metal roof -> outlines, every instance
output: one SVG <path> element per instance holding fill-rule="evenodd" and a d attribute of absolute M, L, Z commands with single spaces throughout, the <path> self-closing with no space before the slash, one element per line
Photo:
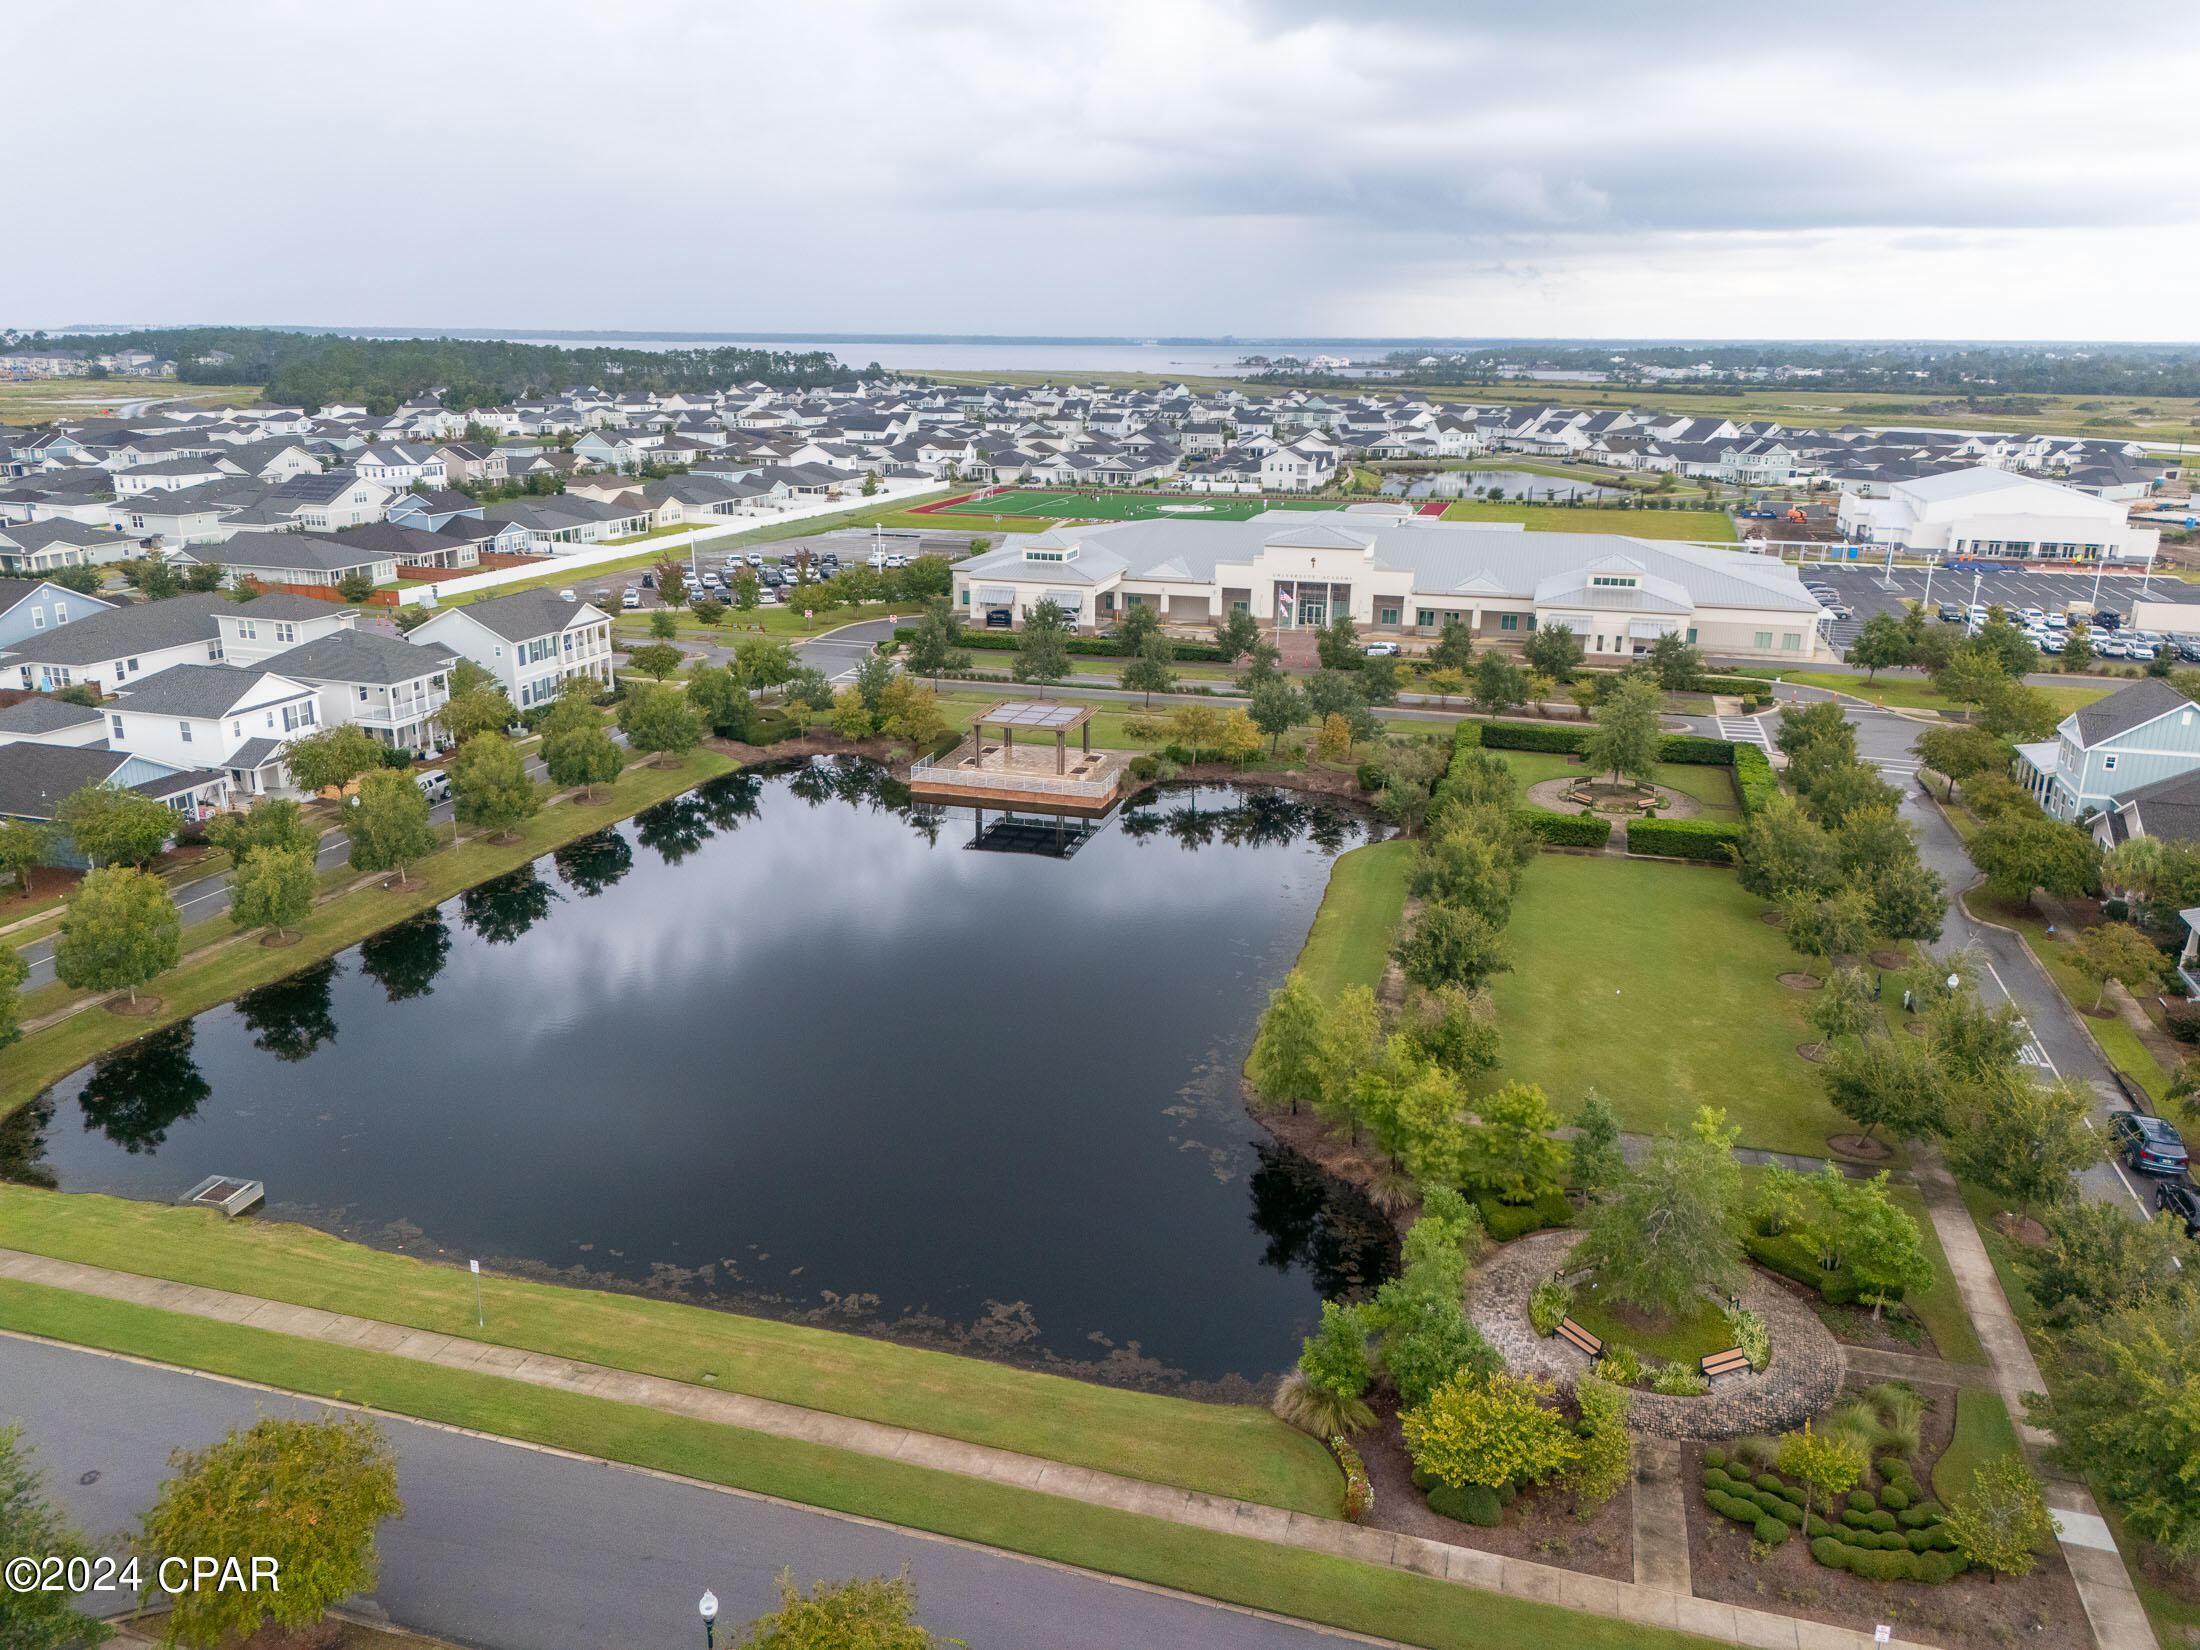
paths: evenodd
<path fill-rule="evenodd" d="M 1009 701 L 996 706 L 974 719 L 977 725 L 1043 729 L 1053 731 L 1073 727 L 1090 717 L 1091 707 L 1050 702 L 1031 702 Z"/>

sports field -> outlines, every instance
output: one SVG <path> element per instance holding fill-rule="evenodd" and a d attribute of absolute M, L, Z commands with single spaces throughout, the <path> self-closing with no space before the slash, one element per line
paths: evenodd
<path fill-rule="evenodd" d="M 1270 509 L 1335 510 L 1342 506 L 1337 500 L 1286 501 L 1230 496 L 1200 498 L 1146 493 L 1080 492 L 1068 490 L 1016 490 L 955 502 L 924 514 L 933 517 L 1033 517 L 1054 520 L 1137 520 L 1167 518 L 1213 521 L 1241 521 Z"/>

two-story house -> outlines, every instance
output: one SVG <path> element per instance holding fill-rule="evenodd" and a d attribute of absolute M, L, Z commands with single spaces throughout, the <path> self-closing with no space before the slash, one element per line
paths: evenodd
<path fill-rule="evenodd" d="M 433 488 L 442 488 L 447 480 L 445 460 L 432 449 L 398 443 L 384 443 L 370 446 L 353 455 L 353 466 L 362 480 L 379 483 L 389 488 L 392 493 L 405 491 L 417 483 Z"/>
<path fill-rule="evenodd" d="M 2073 713 L 2059 725 L 2055 739 L 2017 746 L 2016 778 L 2053 818 L 2074 822 L 2091 815 L 2112 813 L 2132 792 L 2200 769 L 2200 708 L 2161 679 L 2146 678 Z"/>
<path fill-rule="evenodd" d="M 91 684 L 106 692 L 119 692 L 137 681 L 179 664 L 217 662 L 224 656 L 214 611 L 229 599 L 215 594 L 187 594 L 162 601 L 115 607 L 0 646 L 0 684 L 46 693 L 75 684 Z"/>
<path fill-rule="evenodd" d="M 101 709 L 109 721 L 109 745 L 179 769 L 211 769 L 227 774 L 232 798 L 287 794 L 295 789 L 282 758 L 289 743 L 320 728 L 317 688 L 265 670 L 221 664 L 178 664 L 140 681 Z"/>
<path fill-rule="evenodd" d="M 488 670 L 520 710 L 555 697 L 561 680 L 575 674 L 591 674 L 608 687 L 613 679 L 609 616 L 587 603 L 564 600 L 547 590 L 534 590 L 444 609 L 411 632 L 411 641 L 423 646 L 436 643 Z"/>
<path fill-rule="evenodd" d="M 65 799 L 89 784 L 133 790 L 163 803 L 185 818 L 203 818 L 220 808 L 229 792 L 226 774 L 197 767 L 181 767 L 101 745 L 73 746 L 25 741 L 0 745 L 0 819 L 19 819 L 50 826 Z M 50 849 L 51 862 L 79 869 L 88 863 L 64 837 Z"/>
<path fill-rule="evenodd" d="M 448 670 L 455 656 L 439 643 L 423 646 L 377 632 L 338 628 L 267 660 L 271 673 L 319 688 L 322 723 L 354 723 L 384 745 L 418 752 L 437 744 L 432 718 L 449 699 Z"/>
<path fill-rule="evenodd" d="M 322 600 L 274 591 L 249 601 L 235 600 L 214 609 L 223 661 L 242 666 L 259 665 L 302 644 L 354 627 L 360 610 Z"/>
<path fill-rule="evenodd" d="M 0 524 L 0 574 L 33 577 L 69 566 L 98 565 L 140 555 L 141 544 L 111 527 L 65 519 L 51 519 L 32 522 Z"/>

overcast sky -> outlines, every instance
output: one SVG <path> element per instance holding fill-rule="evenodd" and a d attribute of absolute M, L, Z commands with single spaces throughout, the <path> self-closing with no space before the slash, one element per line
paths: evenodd
<path fill-rule="evenodd" d="M 1590 7 L 1260 0 L 929 0 L 921 5 L 648 0 L 390 0 L 368 7 L 244 0 L 76 3 L 10 9 L 11 232 L 0 265 L 0 325 L 112 322 L 1032 334 L 2193 339 L 2200 263 L 2200 124 L 2190 114 L 2200 63 L 2189 0 L 2129 0 L 2109 13 L 2001 0 Z"/>

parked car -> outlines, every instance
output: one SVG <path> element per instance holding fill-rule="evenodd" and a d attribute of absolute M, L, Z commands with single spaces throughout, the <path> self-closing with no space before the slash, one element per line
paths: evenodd
<path fill-rule="evenodd" d="M 2018 611 L 2017 617 L 2028 626 L 2045 624 L 2046 616 L 2043 610 L 2036 606 L 2025 606 Z"/>
<path fill-rule="evenodd" d="M 2124 615 L 2112 608 L 2102 607 L 2096 609 L 2091 618 L 2091 622 L 2097 630 L 2112 631 L 2120 629 L 2125 623 Z"/>
<path fill-rule="evenodd" d="M 1827 616 L 1837 621 L 1847 621 L 1855 618 L 1855 611 L 1847 605 L 1838 601 L 1830 601 L 1824 604 L 1823 610 Z"/>
<path fill-rule="evenodd" d="M 416 783 L 432 805 L 450 799 L 452 792 L 448 773 L 440 769 L 429 769 L 415 775 Z"/>
<path fill-rule="evenodd" d="M 2121 1111 L 2110 1114 L 2109 1131 L 2114 1148 L 2122 1154 L 2128 1167 L 2137 1173 L 2182 1177 L 2190 1164 L 2189 1154 L 2178 1132 L 2163 1119 L 2136 1112 Z"/>
<path fill-rule="evenodd" d="M 2068 615 L 2059 611 L 2047 615 L 2045 621 L 2048 627 L 2053 630 L 2066 630 L 2069 623 Z"/>
<path fill-rule="evenodd" d="M 646 572 L 641 575 L 640 586 L 646 589 L 655 587 L 655 581 L 653 572 Z"/>
<path fill-rule="evenodd" d="M 2034 644 L 2041 653 L 2048 655 L 2060 655 L 2065 649 L 2065 634 L 2047 629 L 2040 633 Z"/>
<path fill-rule="evenodd" d="M 1946 623 L 1963 623 L 1965 616 L 1964 608 L 1957 604 L 1944 602 L 1937 608 L 1937 616 L 1940 621 Z"/>
<path fill-rule="evenodd" d="M 623 610 L 636 610 L 641 605 L 638 591 L 631 586 L 624 590 L 621 600 L 621 606 Z"/>
<path fill-rule="evenodd" d="M 2200 663 L 2200 636 L 2188 635 L 2182 635 L 2171 638 L 2180 659 L 2188 663 Z"/>
<path fill-rule="evenodd" d="M 2200 1194 L 2187 1184 L 2175 1181 L 2163 1181 L 2156 1186 L 2156 1198 L 2157 1208 L 2183 1221 L 2187 1238 L 2200 1239 Z"/>
<path fill-rule="evenodd" d="M 1377 641 L 1367 644 L 1363 650 L 1365 657 L 1395 657 L 1400 655 L 1401 649 L 1398 643 L 1386 641 Z"/>
<path fill-rule="evenodd" d="M 988 609 L 985 620 L 986 628 L 1013 628 L 1013 616 L 1009 609 Z"/>

